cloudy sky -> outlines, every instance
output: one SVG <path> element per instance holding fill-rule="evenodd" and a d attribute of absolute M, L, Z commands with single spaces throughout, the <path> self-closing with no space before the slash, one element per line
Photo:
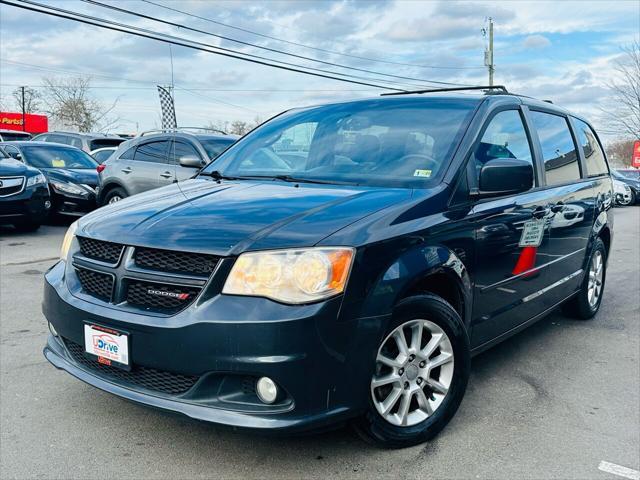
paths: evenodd
<path fill-rule="evenodd" d="M 495 81 L 516 92 L 550 100 L 593 119 L 598 127 L 597 110 L 607 99 L 606 83 L 612 81 L 612 67 L 621 54 L 620 47 L 640 38 L 640 1 L 469 2 L 380 0 L 374 1 L 258 1 L 153 0 L 158 6 L 141 0 L 99 1 L 229 38 L 201 34 L 75 0 L 35 0 L 47 4 L 212 45 L 301 65 L 367 78 L 370 83 L 413 89 L 438 82 L 487 84 L 483 54 L 487 40 L 482 32 L 488 16 L 495 20 Z M 121 118 L 119 131 L 154 128 L 159 124 L 159 103 L 154 85 L 172 83 L 171 53 L 178 122 L 183 125 L 204 125 L 211 121 L 264 119 L 289 107 L 379 94 L 381 89 L 298 74 L 178 46 L 170 47 L 163 43 L 0 5 L 0 103 L 5 110 L 13 108 L 11 93 L 19 84 L 40 88 L 43 76 L 61 79 L 80 74 L 92 76 L 93 96 L 108 105 L 118 98 L 115 114 Z M 351 67 L 378 72 L 374 74 L 332 66 L 240 44 L 230 39 Z M 187 13 L 179 13 L 162 7 L 176 8 Z M 379 74 L 412 78 L 400 79 Z"/>

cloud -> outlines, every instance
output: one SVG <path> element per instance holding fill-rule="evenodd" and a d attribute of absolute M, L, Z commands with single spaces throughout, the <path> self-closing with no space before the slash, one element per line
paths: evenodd
<path fill-rule="evenodd" d="M 536 34 L 538 35 L 531 35 L 525 38 L 523 42 L 523 47 L 526 49 L 534 49 L 545 48 L 551 46 L 552 42 L 546 37 L 542 35 Z"/>

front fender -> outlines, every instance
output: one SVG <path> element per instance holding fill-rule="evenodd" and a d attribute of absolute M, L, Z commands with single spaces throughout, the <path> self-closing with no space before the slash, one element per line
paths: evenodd
<path fill-rule="evenodd" d="M 428 277 L 435 274 L 443 274 L 455 285 L 462 303 L 464 313 L 463 318 L 465 325 L 469 325 L 472 298 L 471 291 L 471 281 L 466 266 L 456 253 L 445 245 L 419 245 L 408 250 L 385 268 L 383 272 L 374 279 L 363 301 L 361 315 L 364 317 L 390 314 L 398 301 L 410 295 L 419 289 L 421 283 Z"/>

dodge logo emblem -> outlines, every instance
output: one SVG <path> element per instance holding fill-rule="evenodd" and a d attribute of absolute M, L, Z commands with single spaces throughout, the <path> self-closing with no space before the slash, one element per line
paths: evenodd
<path fill-rule="evenodd" d="M 182 300 L 187 300 L 191 295 L 187 293 L 179 293 L 166 291 L 162 290 L 152 289 L 147 289 L 147 294 L 151 295 L 168 297 L 177 299 Z"/>

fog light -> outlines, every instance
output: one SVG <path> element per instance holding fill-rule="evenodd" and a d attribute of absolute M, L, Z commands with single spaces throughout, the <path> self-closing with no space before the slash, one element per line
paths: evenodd
<path fill-rule="evenodd" d="M 51 202 L 48 200 L 44 202 L 44 205 L 46 209 L 49 209 L 51 206 Z"/>
<path fill-rule="evenodd" d="M 272 404 L 276 400 L 278 392 L 277 386 L 270 378 L 266 377 L 261 377 L 256 384 L 256 391 L 258 396 L 261 401 L 268 404 Z"/>
<path fill-rule="evenodd" d="M 51 333 L 54 337 L 58 337 L 58 333 L 54 327 L 50 322 L 48 322 L 48 326 Z"/>

